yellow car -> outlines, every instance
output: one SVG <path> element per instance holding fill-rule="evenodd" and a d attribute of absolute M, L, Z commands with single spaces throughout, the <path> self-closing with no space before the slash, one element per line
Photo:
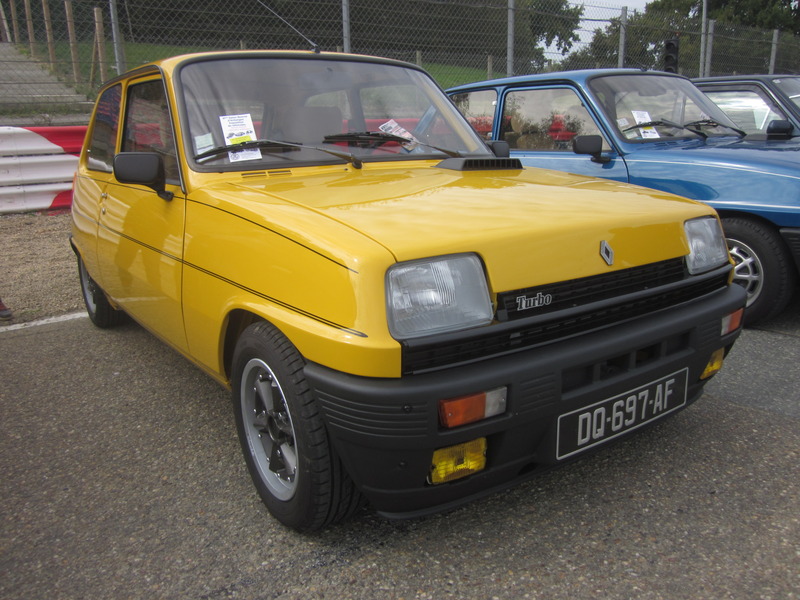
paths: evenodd
<path fill-rule="evenodd" d="M 258 492 L 276 519 L 298 530 L 316 530 L 352 514 L 367 501 L 382 516 L 407 517 L 441 510 L 525 479 L 675 412 L 697 399 L 739 333 L 744 291 L 731 283 L 732 267 L 716 214 L 709 207 L 660 192 L 612 182 L 521 166 L 503 143 L 482 141 L 424 70 L 410 64 L 380 58 L 317 52 L 252 51 L 193 54 L 150 63 L 108 82 L 99 93 L 75 178 L 72 237 L 86 309 L 96 326 L 111 327 L 126 313 L 230 389 L 244 457 Z"/>

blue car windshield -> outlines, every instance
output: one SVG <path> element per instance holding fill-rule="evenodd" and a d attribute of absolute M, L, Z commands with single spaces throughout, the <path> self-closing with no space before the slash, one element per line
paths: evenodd
<path fill-rule="evenodd" d="M 687 79 L 655 74 L 626 74 L 596 77 L 590 80 L 589 87 L 597 99 L 608 120 L 616 129 L 620 137 L 625 141 L 646 143 L 667 139 L 695 139 L 716 136 L 738 135 L 735 124 L 711 101 Z"/>

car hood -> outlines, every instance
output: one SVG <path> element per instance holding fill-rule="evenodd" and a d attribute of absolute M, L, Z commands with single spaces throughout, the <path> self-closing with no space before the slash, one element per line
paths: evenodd
<path fill-rule="evenodd" d="M 346 242 L 346 236 L 365 237 L 386 249 L 396 261 L 473 251 L 481 255 L 496 285 L 507 289 L 523 282 L 560 280 L 565 272 L 576 278 L 685 255 L 688 251 L 683 237 L 683 220 L 712 212 L 706 207 L 665 193 L 615 182 L 538 169 L 495 171 L 457 171 L 419 163 L 414 166 L 389 166 L 365 164 L 363 169 L 343 167 L 316 170 L 316 174 L 244 177 L 202 190 L 210 203 L 288 236 L 303 235 L 301 243 L 325 254 L 337 247 L 356 247 Z M 610 244 L 616 255 L 611 267 L 603 261 L 599 249 L 603 240 Z"/>
<path fill-rule="evenodd" d="M 642 144 L 626 156 L 626 160 L 655 159 L 666 162 L 689 162 L 696 164 L 715 166 L 740 167 L 749 170 L 756 169 L 760 171 L 797 176 L 800 169 L 800 142 L 793 140 L 768 140 L 734 139 L 726 137 L 717 139 L 711 138 L 705 141 L 675 142 L 670 141 Z"/>

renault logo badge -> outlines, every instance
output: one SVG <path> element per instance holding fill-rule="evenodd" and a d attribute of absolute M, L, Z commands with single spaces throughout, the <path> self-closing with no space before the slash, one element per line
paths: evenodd
<path fill-rule="evenodd" d="M 613 265 L 614 259 L 614 253 L 607 241 L 603 240 L 600 245 L 600 254 L 605 261 L 609 266 Z"/>

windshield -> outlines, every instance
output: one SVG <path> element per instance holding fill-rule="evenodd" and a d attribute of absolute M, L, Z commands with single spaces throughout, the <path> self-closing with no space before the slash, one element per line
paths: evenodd
<path fill-rule="evenodd" d="M 780 77 L 782 78 L 773 80 L 775 84 L 792 102 L 796 107 L 800 109 L 800 77 Z"/>
<path fill-rule="evenodd" d="M 239 57 L 189 63 L 180 70 L 178 92 L 182 100 L 183 137 L 188 160 L 197 170 L 247 170 L 349 161 L 358 168 L 362 162 L 489 154 L 487 148 L 432 80 L 420 71 L 395 65 L 338 58 Z"/>
<path fill-rule="evenodd" d="M 659 140 L 684 138 L 697 139 L 713 136 L 742 134 L 724 113 L 696 87 L 690 81 L 680 78 L 653 74 L 633 75 L 614 75 L 594 78 L 589 83 L 589 87 L 597 98 L 609 121 L 615 127 L 622 138 L 632 142 L 650 142 Z"/>

